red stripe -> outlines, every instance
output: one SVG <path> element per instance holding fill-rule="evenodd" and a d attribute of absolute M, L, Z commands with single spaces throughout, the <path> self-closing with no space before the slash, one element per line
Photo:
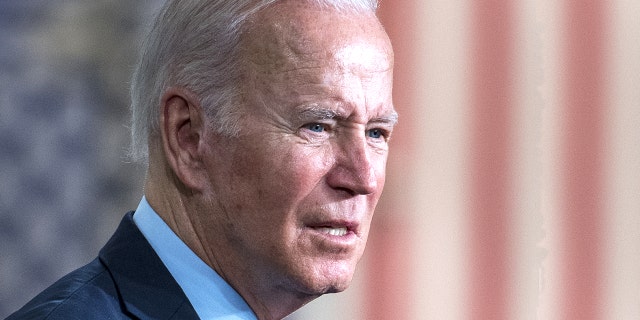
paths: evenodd
<path fill-rule="evenodd" d="M 417 118 L 413 114 L 425 111 L 421 106 L 424 101 L 418 101 L 418 91 L 425 89 L 418 86 L 420 77 L 416 72 L 417 59 L 425 59 L 419 56 L 420 51 L 416 44 L 416 33 L 420 32 L 417 21 L 419 12 L 417 4 L 418 0 L 407 0 L 402 2 L 380 1 L 378 15 L 390 38 L 393 46 L 395 59 L 394 70 L 393 97 L 394 105 L 400 116 L 400 124 L 394 129 L 392 146 L 393 150 L 415 150 L 415 139 L 419 139 L 415 132 L 415 128 L 419 128 L 420 124 L 411 122 Z M 392 160 L 401 156 L 400 152 L 391 152 Z"/>
<path fill-rule="evenodd" d="M 603 280 L 604 234 L 603 226 L 604 218 L 604 158 L 605 90 L 605 24 L 606 0 L 566 0 L 565 29 L 567 33 L 564 61 L 566 72 L 564 76 L 563 125 L 562 151 L 563 163 L 562 243 L 561 260 L 562 289 L 561 319 L 600 319 L 603 314 L 602 291 Z"/>
<path fill-rule="evenodd" d="M 416 298 L 408 295 L 411 284 L 410 258 L 413 256 L 409 221 L 410 217 L 405 191 L 406 182 L 404 178 L 412 178 L 406 163 L 412 163 L 410 150 L 415 150 L 412 146 L 416 124 L 411 124 L 415 117 L 410 113 L 421 111 L 415 101 L 418 90 L 415 71 L 416 52 L 415 39 L 417 12 L 415 0 L 398 2 L 382 1 L 378 14 L 393 44 L 395 57 L 393 94 L 395 107 L 400 115 L 400 125 L 394 130 L 387 170 L 388 174 L 384 193 L 375 214 L 366 251 L 367 273 L 368 277 L 365 281 L 366 289 L 362 319 L 411 319 L 411 302 Z"/>
<path fill-rule="evenodd" d="M 397 212 L 388 208 L 392 205 L 383 205 L 378 211 L 373 223 L 370 238 L 367 245 L 367 262 L 368 268 L 367 277 L 365 281 L 366 287 L 364 306 L 364 311 L 361 319 L 411 319 L 411 313 L 412 303 L 417 297 L 410 295 L 411 274 L 409 266 L 412 255 L 411 250 L 411 241 L 407 231 L 412 225 L 400 221 L 391 216 Z M 385 202 L 389 204 L 393 202 Z"/>
<path fill-rule="evenodd" d="M 507 0 L 472 0 L 472 50 L 471 61 L 472 67 L 470 150 L 470 168 L 471 172 L 469 217 L 471 225 L 469 246 L 471 250 L 470 281 L 470 319 L 509 319 L 510 282 L 512 277 L 510 273 L 511 257 L 509 244 L 514 242 L 510 233 L 512 218 L 512 184 L 513 111 L 516 107 L 513 76 L 515 51 L 514 46 L 514 4 Z"/>

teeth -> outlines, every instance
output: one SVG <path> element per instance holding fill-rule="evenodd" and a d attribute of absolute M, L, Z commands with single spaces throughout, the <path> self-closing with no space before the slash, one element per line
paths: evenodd
<path fill-rule="evenodd" d="M 347 234 L 347 229 L 346 227 L 334 228 L 326 227 L 322 227 L 317 229 L 319 230 L 319 231 L 330 235 L 337 236 L 343 236 Z"/>

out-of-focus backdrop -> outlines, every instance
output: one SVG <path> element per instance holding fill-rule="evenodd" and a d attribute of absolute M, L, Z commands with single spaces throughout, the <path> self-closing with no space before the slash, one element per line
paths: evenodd
<path fill-rule="evenodd" d="M 134 208 L 141 195 L 143 172 L 124 158 L 129 136 L 127 125 L 129 97 L 128 82 L 143 27 L 159 1 L 93 0 L 9 0 L 0 2 L 0 319 L 5 317 L 62 275 L 92 260 L 114 230 L 123 213 Z"/>
<path fill-rule="evenodd" d="M 402 119 L 393 139 L 386 188 L 374 221 L 369 244 L 352 287 L 344 293 L 323 296 L 289 318 L 300 319 L 640 319 L 640 2 L 635 0 L 412 0 L 381 3 L 380 15 L 392 39 L 396 53 L 394 98 Z M 142 171 L 123 158 L 128 142 L 128 80 L 142 31 L 161 1 L 94 0 L 25 0 L 0 2 L 0 318 L 4 317 L 62 275 L 91 260 L 115 228 L 122 215 L 136 205 L 141 195 Z"/>

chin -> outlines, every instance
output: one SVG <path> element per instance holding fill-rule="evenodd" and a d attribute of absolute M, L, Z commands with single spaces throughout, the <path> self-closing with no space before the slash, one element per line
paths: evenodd
<path fill-rule="evenodd" d="M 349 286 L 352 280 L 354 272 L 354 268 L 342 266 L 344 267 L 338 268 L 334 267 L 327 270 L 323 270 L 319 273 L 315 273 L 314 279 L 309 279 L 311 280 L 307 287 L 311 293 L 320 295 L 328 293 L 337 293 L 346 290 Z"/>
<path fill-rule="evenodd" d="M 350 281 L 344 281 L 346 282 L 323 283 L 319 283 L 306 287 L 305 294 L 311 296 L 316 296 L 314 297 L 320 296 L 326 294 L 343 292 L 349 287 Z"/>
<path fill-rule="evenodd" d="M 332 286 L 327 290 L 326 289 L 325 293 L 337 293 L 345 291 L 349 286 L 350 285 L 350 281 L 348 282 L 343 284 Z"/>

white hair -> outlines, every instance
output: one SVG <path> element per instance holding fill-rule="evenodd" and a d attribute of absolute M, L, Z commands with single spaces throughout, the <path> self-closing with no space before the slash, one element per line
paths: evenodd
<path fill-rule="evenodd" d="M 131 130 L 132 140 L 129 156 L 133 161 L 147 164 L 149 153 L 149 139 L 159 132 L 159 111 L 160 101 L 165 90 L 172 86 L 184 87 L 196 94 L 207 115 L 208 119 L 217 129 L 218 133 L 232 136 L 237 134 L 240 129 L 237 124 L 238 113 L 233 106 L 240 94 L 239 72 L 242 63 L 239 51 L 240 35 L 249 16 L 280 0 L 169 0 L 162 8 L 156 18 L 142 46 L 137 66 L 133 74 L 131 84 Z M 377 0 L 306 0 L 314 4 L 342 11 L 375 12 L 377 8 Z"/>

